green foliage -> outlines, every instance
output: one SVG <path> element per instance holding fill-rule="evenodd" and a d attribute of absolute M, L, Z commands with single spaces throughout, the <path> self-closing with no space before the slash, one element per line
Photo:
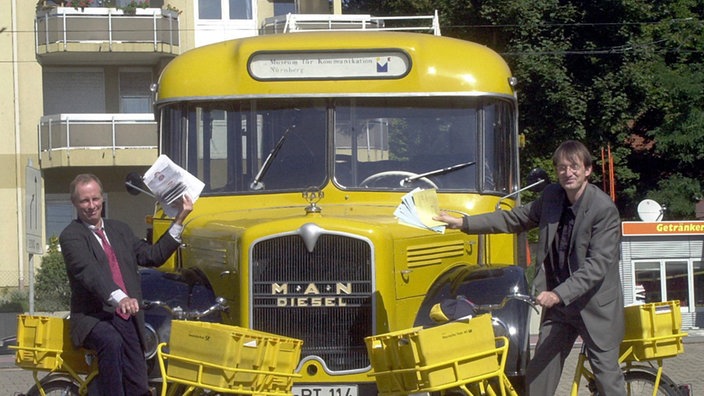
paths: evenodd
<path fill-rule="evenodd" d="M 698 201 L 701 197 L 702 186 L 698 180 L 686 177 L 680 174 L 675 174 L 670 177 L 663 179 L 658 182 L 657 189 L 652 191 L 648 194 L 648 198 L 653 199 L 667 208 L 664 214 L 664 220 L 677 220 L 690 219 L 694 218 L 695 212 L 694 207 L 690 203 Z"/>
<path fill-rule="evenodd" d="M 164 10 L 173 12 L 179 15 L 183 12 L 182 11 L 176 7 L 170 4 L 166 4 L 166 6 L 161 9 L 165 9 Z"/>
<path fill-rule="evenodd" d="M 9 290 L 5 290 L 2 300 L 0 303 L 0 312 L 7 313 L 7 312 L 14 313 L 19 313 L 28 311 L 29 307 L 28 292 L 20 290 L 13 288 Z"/>
<path fill-rule="evenodd" d="M 141 9 L 148 8 L 149 6 L 149 0 L 133 0 L 124 6 L 120 8 L 124 13 L 126 15 L 135 15 L 138 8 L 143 8 Z"/>
<path fill-rule="evenodd" d="M 43 257 L 41 267 L 36 275 L 35 290 L 35 299 L 36 309 L 40 311 L 61 311 L 69 309 L 71 291 L 62 254 L 58 249 L 58 238 L 52 237 L 50 240 L 50 245 L 47 254 Z"/>

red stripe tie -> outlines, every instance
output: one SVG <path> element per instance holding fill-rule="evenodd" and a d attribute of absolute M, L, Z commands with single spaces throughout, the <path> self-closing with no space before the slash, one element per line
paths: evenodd
<path fill-rule="evenodd" d="M 102 246 L 108 259 L 112 276 L 115 283 L 126 293 L 126 289 L 122 275 L 119 266 L 117 258 L 113 249 L 106 237 L 103 229 L 96 228 L 95 231 L 101 240 Z M 116 312 L 117 314 L 124 319 L 128 319 L 130 315 L 126 313 Z"/>

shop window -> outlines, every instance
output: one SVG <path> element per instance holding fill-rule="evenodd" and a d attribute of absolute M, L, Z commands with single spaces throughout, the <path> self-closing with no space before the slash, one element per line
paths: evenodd
<path fill-rule="evenodd" d="M 662 289 L 663 287 L 659 260 L 654 262 L 638 262 L 634 263 L 636 289 L 643 287 L 644 299 L 644 303 L 657 302 L 662 301 Z"/>
<path fill-rule="evenodd" d="M 644 303 L 678 300 L 682 308 L 690 309 L 704 306 L 704 268 L 701 260 L 659 260 L 655 261 L 634 261 L 636 300 Z"/>
<path fill-rule="evenodd" d="M 687 307 L 689 304 L 689 297 L 687 261 L 665 261 L 666 283 L 666 300 L 680 300 L 680 307 Z"/>
<path fill-rule="evenodd" d="M 693 284 L 694 300 L 696 308 L 704 307 L 704 266 L 702 260 L 694 260 L 693 263 Z"/>

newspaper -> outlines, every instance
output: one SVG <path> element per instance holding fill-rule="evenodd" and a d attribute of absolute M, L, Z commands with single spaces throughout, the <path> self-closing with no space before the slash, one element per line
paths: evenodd
<path fill-rule="evenodd" d="M 154 195 L 161 205 L 164 212 L 167 216 L 174 217 L 178 214 L 178 208 L 174 203 L 185 194 L 188 194 L 194 203 L 198 198 L 204 187 L 204 183 L 171 160 L 167 155 L 160 155 L 153 165 L 148 169 L 143 178 L 144 183 Z"/>
<path fill-rule="evenodd" d="M 425 189 L 416 188 L 402 197 L 402 202 L 396 209 L 394 213 L 400 223 L 406 225 L 429 230 L 439 233 L 444 233 L 447 224 L 439 221 L 433 220 L 433 217 L 439 213 L 439 206 L 436 189 Z"/>

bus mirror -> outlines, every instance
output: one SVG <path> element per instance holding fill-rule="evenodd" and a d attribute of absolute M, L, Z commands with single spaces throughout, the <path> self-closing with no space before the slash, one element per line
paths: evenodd
<path fill-rule="evenodd" d="M 540 192 L 550 183 L 550 179 L 547 173 L 544 169 L 538 168 L 533 168 L 529 173 L 526 178 L 527 185 L 529 190 L 536 193 Z"/>
<path fill-rule="evenodd" d="M 154 195 L 146 190 L 146 185 L 144 184 L 142 176 L 135 172 L 131 172 L 126 176 L 125 183 L 127 192 L 132 195 L 137 195 L 141 192 L 146 194 L 154 198 Z"/>
<path fill-rule="evenodd" d="M 544 189 L 546 185 L 550 183 L 549 177 L 546 171 L 539 168 L 535 168 L 531 170 L 526 178 L 527 185 L 515 191 L 500 198 L 495 207 L 496 210 L 500 210 L 503 203 L 505 199 L 515 196 L 524 191 L 527 190 L 534 192 L 540 192 Z"/>

